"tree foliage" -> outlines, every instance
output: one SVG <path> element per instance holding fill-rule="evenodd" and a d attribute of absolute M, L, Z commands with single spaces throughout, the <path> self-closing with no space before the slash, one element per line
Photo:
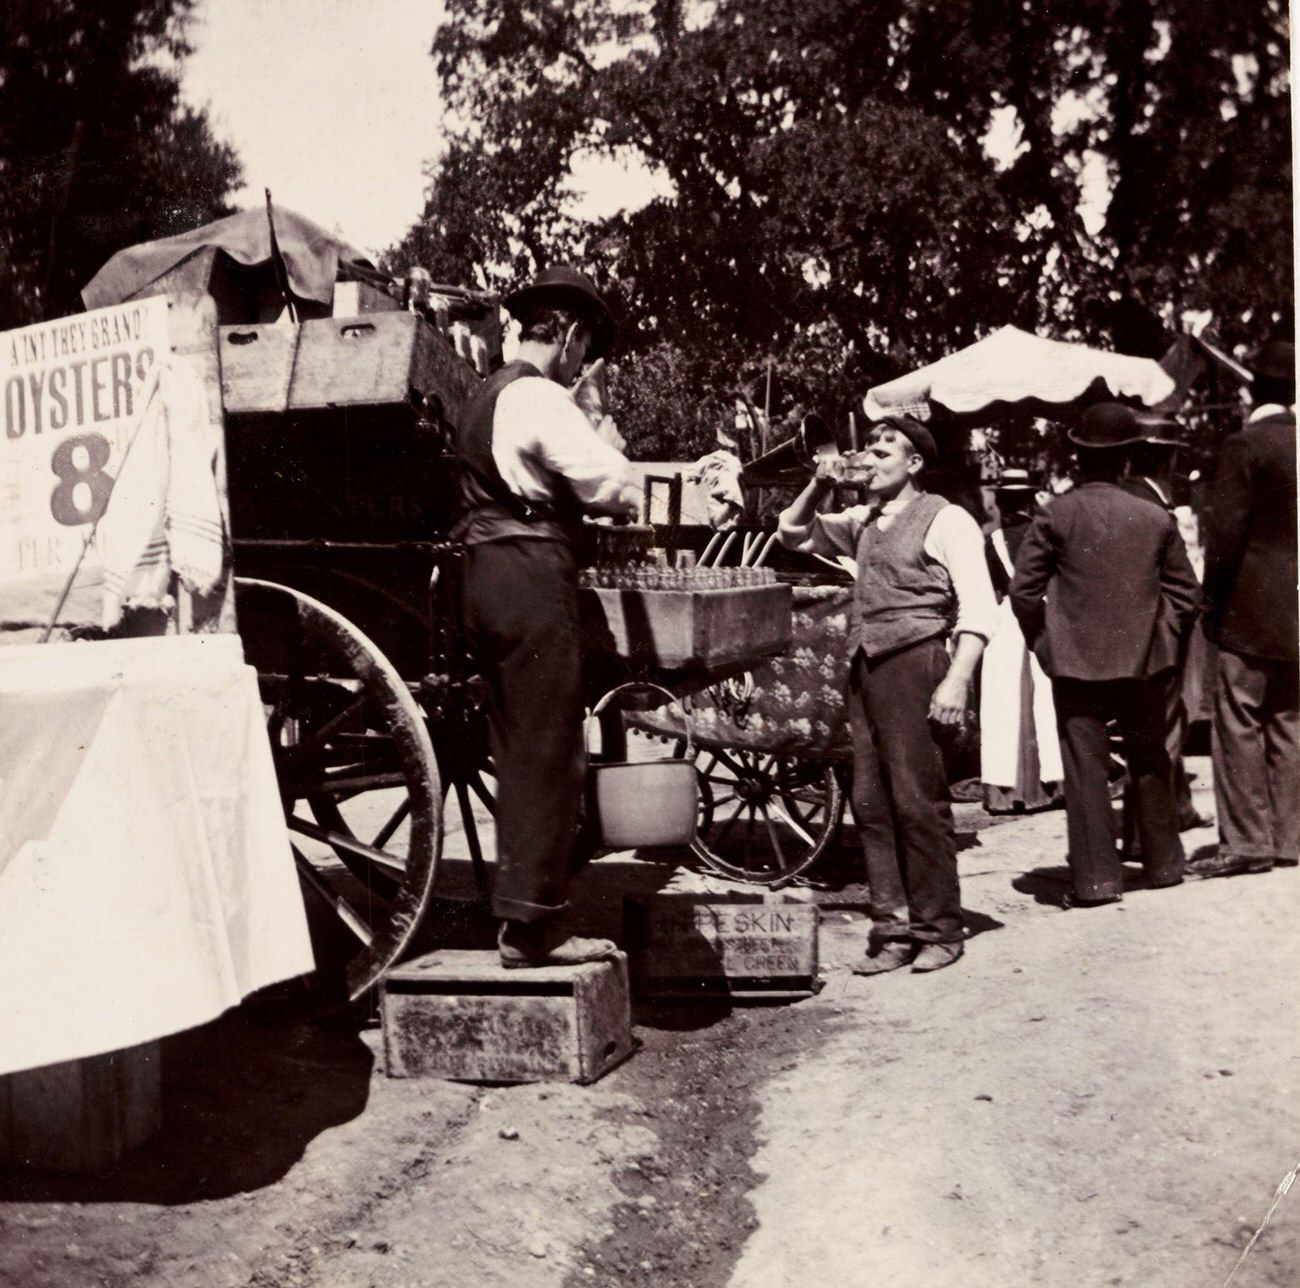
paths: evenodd
<path fill-rule="evenodd" d="M 110 255 L 125 245 L 178 232 L 228 212 L 225 198 L 239 184 L 240 168 L 232 149 L 214 139 L 204 115 L 181 104 L 174 65 L 187 54 L 186 27 L 195 0 L 8 0 L 0 10 L 0 329 L 79 309 L 78 291 Z"/>
<path fill-rule="evenodd" d="M 662 440 L 667 419 L 691 442 L 743 383 L 752 391 L 773 354 L 785 406 L 813 393 L 824 410 L 842 415 L 867 385 L 950 351 L 1005 323 L 1145 354 L 1160 353 L 1187 310 L 1210 311 L 1226 344 L 1256 341 L 1292 314 L 1289 105 L 1286 10 L 1278 0 L 1243 7 L 1198 0 L 451 0 L 432 49 L 455 128 L 431 176 L 425 214 L 393 256 L 447 277 L 504 287 L 559 256 L 587 264 L 608 288 L 622 316 L 620 381 L 638 402 L 619 410 L 634 447 Z M 569 184 L 574 165 L 590 157 L 633 157 L 661 176 L 670 195 L 590 224 L 572 218 Z M 706 411 L 682 420 L 682 379 Z"/>

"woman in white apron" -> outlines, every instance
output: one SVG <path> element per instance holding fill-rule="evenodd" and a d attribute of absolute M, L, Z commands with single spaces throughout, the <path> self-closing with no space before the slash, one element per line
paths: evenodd
<path fill-rule="evenodd" d="M 1031 811 L 1056 806 L 1063 802 L 1063 773 L 1051 686 L 1025 642 L 1006 595 L 1020 543 L 1034 515 L 1037 490 L 1027 471 L 1007 468 L 994 492 L 1001 525 L 986 537 L 986 557 L 999 605 L 999 626 L 984 653 L 981 677 L 980 718 L 981 772 L 985 809 L 994 813 Z"/>

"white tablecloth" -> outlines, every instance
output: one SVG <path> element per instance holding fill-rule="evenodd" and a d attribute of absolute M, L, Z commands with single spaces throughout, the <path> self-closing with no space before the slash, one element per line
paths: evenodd
<path fill-rule="evenodd" d="M 279 802 L 255 672 L 243 662 L 241 642 L 231 635 L 0 647 L 0 1074 L 131 1046 L 208 1021 L 257 988 L 313 969 L 303 905 Z"/>

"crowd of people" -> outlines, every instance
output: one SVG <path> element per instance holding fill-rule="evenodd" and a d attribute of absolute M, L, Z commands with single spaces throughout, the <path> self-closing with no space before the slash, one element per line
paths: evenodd
<path fill-rule="evenodd" d="M 1297 830 L 1297 610 L 1294 350 L 1279 342 L 1258 355 L 1248 424 L 1222 448 L 1207 523 L 1204 587 L 1197 578 L 1172 511 L 1171 477 L 1181 441 L 1177 421 L 1114 402 L 1093 405 L 1071 432 L 1080 484 L 1046 502 L 1026 470 L 1006 470 L 995 491 L 1000 522 L 985 539 L 965 511 L 924 490 L 925 471 L 937 454 L 927 427 L 905 415 L 875 423 L 864 452 L 850 463 L 865 482 L 868 501 L 837 513 L 822 512 L 847 463 L 831 457 L 779 521 L 779 539 L 792 550 L 852 556 L 857 566 L 848 704 L 853 746 L 852 807 L 864 848 L 873 928 L 860 974 L 941 969 L 961 957 L 963 936 L 952 814 L 943 762 L 943 727 L 963 720 L 976 668 L 981 665 L 982 748 L 986 806 L 993 809 L 1040 809 L 1065 798 L 1070 881 L 1066 907 L 1096 907 L 1122 899 L 1124 859 L 1141 860 L 1148 889 L 1178 885 L 1187 875 L 1218 877 L 1298 864 Z M 1189 726 L 1183 682 L 1198 629 L 1217 649 L 1212 732 L 1215 797 L 1220 839 L 1216 852 L 1186 860 L 1180 833 L 1208 823 L 1193 805 L 1183 754 Z M 1111 729 L 1122 737 L 1126 783 L 1118 836 L 1111 800 Z"/>
<path fill-rule="evenodd" d="M 864 853 L 873 925 L 859 973 L 942 970 L 962 957 L 965 936 L 943 740 L 967 719 L 981 666 L 986 802 L 993 809 L 1034 809 L 1065 799 L 1071 907 L 1107 905 L 1123 897 L 1122 859 L 1141 859 L 1149 887 L 1297 864 L 1297 610 L 1294 350 L 1271 344 L 1258 356 L 1249 423 L 1223 445 L 1209 518 L 1202 588 L 1171 512 L 1170 482 L 1180 429 L 1174 421 L 1110 402 L 1089 407 L 1071 433 L 1081 482 L 1043 505 L 1027 471 L 1006 470 L 995 491 L 1001 521 L 987 538 L 969 513 L 924 486 L 938 455 L 931 430 L 907 414 L 873 423 L 853 461 L 867 500 L 837 512 L 827 509 L 848 459 L 829 455 L 778 522 L 778 539 L 789 549 L 850 558 L 856 567 L 846 704 L 853 763 L 851 802 Z M 482 384 L 457 436 L 463 484 L 456 536 L 466 544 L 465 619 L 486 682 L 498 779 L 496 912 L 501 920 L 500 957 L 506 967 L 570 964 L 610 955 L 614 944 L 577 935 L 567 920 L 569 882 L 586 854 L 580 836 L 583 694 L 576 602 L 585 515 L 634 518 L 640 496 L 612 422 L 593 425 L 567 388 L 585 363 L 608 353 L 615 328 L 607 305 L 582 272 L 557 265 L 505 301 L 521 325 L 519 355 Z M 1179 833 L 1199 824 L 1181 758 L 1188 725 L 1182 681 L 1197 628 L 1218 648 L 1212 743 L 1220 845 L 1213 855 L 1187 862 Z M 1110 727 L 1122 735 L 1127 783 L 1118 837 L 1111 802 Z"/>

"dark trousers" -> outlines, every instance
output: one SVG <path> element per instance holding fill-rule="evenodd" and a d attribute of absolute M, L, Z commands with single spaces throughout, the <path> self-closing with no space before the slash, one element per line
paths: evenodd
<path fill-rule="evenodd" d="M 1189 717 L 1183 693 L 1182 667 L 1168 673 L 1170 679 L 1165 687 L 1165 746 L 1170 759 L 1175 811 L 1180 832 L 1196 825 L 1197 816 L 1191 793 L 1191 785 L 1182 756 L 1189 730 Z M 1122 815 L 1122 845 L 1126 852 L 1134 848 L 1137 833 L 1136 820 L 1136 794 L 1131 777 L 1125 786 Z"/>
<path fill-rule="evenodd" d="M 1108 782 L 1108 720 L 1119 722 L 1134 800 L 1134 820 L 1148 878 L 1155 885 L 1172 884 L 1181 877 L 1184 857 L 1174 803 L 1171 763 L 1166 744 L 1167 672 L 1150 678 L 1092 681 L 1064 678 L 1052 680 L 1064 770 L 1070 869 L 1075 895 L 1082 899 L 1104 898 L 1122 894 L 1122 866 L 1115 842 Z"/>
<path fill-rule="evenodd" d="M 1296 859 L 1300 846 L 1300 720 L 1296 663 L 1255 658 L 1219 649 L 1212 733 L 1213 766 L 1221 851 L 1245 858 Z"/>
<path fill-rule="evenodd" d="M 932 734 L 927 716 L 933 692 L 949 667 L 948 653 L 941 639 L 931 639 L 870 661 L 860 650 L 851 665 L 847 705 L 853 749 L 853 783 L 851 803 L 862 841 L 870 891 L 874 939 L 900 939 L 953 943 L 963 937 L 953 820 L 941 751 Z"/>
<path fill-rule="evenodd" d="M 560 542 L 541 540 L 510 540 L 471 546 L 466 553 L 464 605 L 469 644 L 489 686 L 489 715 L 498 788 L 495 814 L 498 864 L 493 893 L 493 911 L 502 918 L 535 923 L 564 910 L 575 862 L 574 847 L 585 769 L 583 733 L 584 706 L 578 621 L 576 564 L 572 552 Z"/>

